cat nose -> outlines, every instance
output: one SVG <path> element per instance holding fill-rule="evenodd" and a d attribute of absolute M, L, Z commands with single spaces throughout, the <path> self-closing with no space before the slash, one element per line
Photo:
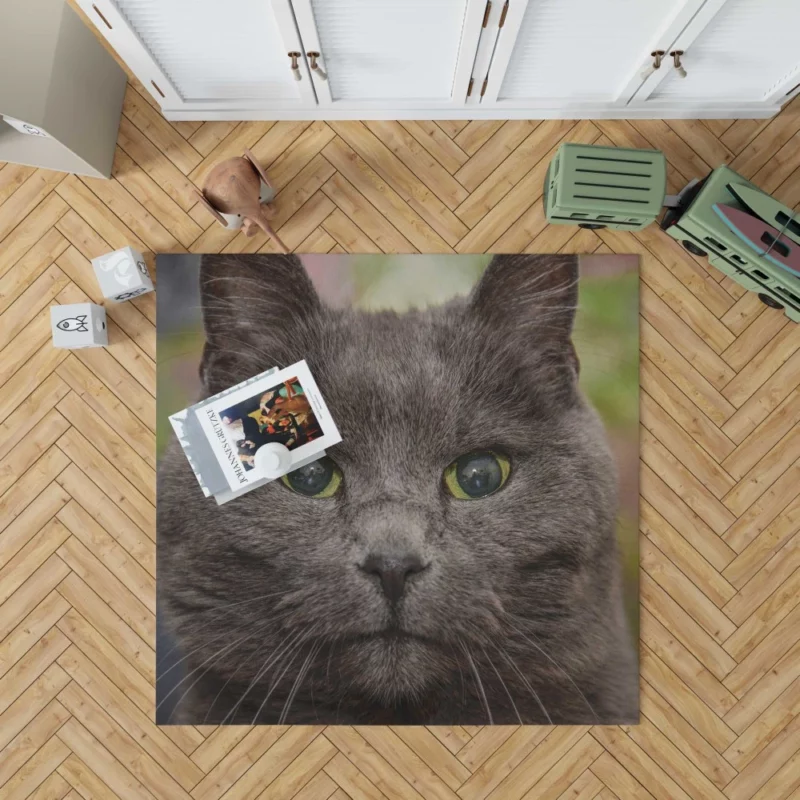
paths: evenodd
<path fill-rule="evenodd" d="M 427 567 L 417 555 L 400 556 L 379 554 L 370 554 L 359 567 L 368 574 L 375 575 L 380 579 L 383 592 L 389 601 L 394 604 L 400 600 L 404 592 L 407 579 L 412 575 L 424 571 Z"/>

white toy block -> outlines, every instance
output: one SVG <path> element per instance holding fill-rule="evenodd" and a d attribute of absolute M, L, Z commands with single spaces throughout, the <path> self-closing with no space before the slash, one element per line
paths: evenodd
<path fill-rule="evenodd" d="M 67 305 L 55 305 L 50 307 L 53 345 L 58 348 L 73 349 L 106 346 L 108 342 L 106 319 L 106 312 L 104 308 L 89 302 Z"/>
<path fill-rule="evenodd" d="M 104 298 L 119 302 L 128 300 L 145 293 L 153 291 L 154 287 L 144 259 L 140 253 L 129 246 L 98 257 L 92 260 L 93 267 Z"/>

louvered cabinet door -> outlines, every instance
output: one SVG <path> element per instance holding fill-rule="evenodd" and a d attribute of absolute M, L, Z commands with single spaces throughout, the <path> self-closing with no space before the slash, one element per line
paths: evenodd
<path fill-rule="evenodd" d="M 297 27 L 320 107 L 350 109 L 445 108 L 464 104 L 487 0 L 291 0 Z"/>
<path fill-rule="evenodd" d="M 670 63 L 664 71 L 637 93 L 633 104 L 643 104 L 655 112 L 662 106 L 680 106 L 689 109 L 706 110 L 715 104 L 735 103 L 738 107 L 783 103 L 800 90 L 800 0 L 709 0 L 699 17 L 669 48 L 673 51 L 683 51 L 680 60 L 685 76 Z"/>
<path fill-rule="evenodd" d="M 316 106 L 316 100 L 307 73 L 301 81 L 292 70 L 275 12 L 267 0 L 137 0 L 76 0 L 81 7 L 146 88 L 150 91 L 165 111 L 189 110 L 207 112 Z M 306 71 L 302 61 L 297 68 Z"/>
<path fill-rule="evenodd" d="M 703 0 L 532 0 L 509 0 L 492 58 L 482 86 L 481 106 L 541 109 L 592 109 L 625 106 L 641 84 L 640 74 L 652 60 L 649 54 L 665 41 L 671 41 L 701 5 Z"/>

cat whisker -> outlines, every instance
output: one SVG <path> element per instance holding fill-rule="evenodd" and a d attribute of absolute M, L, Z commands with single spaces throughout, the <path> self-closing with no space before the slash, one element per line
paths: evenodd
<path fill-rule="evenodd" d="M 220 613 L 232 608 L 285 594 L 282 590 L 281 592 L 274 592 L 266 594 L 240 601 L 210 608 L 206 608 L 201 611 L 195 611 L 194 609 L 190 612 L 192 616 L 199 616 L 212 613 Z M 159 662 L 163 662 L 163 657 Z"/>
<path fill-rule="evenodd" d="M 283 645 L 267 659 L 251 681 L 246 690 L 228 713 L 221 724 L 225 724 L 228 719 L 233 717 L 250 692 L 266 673 L 272 665 L 278 663 L 283 656 L 297 649 L 311 636 L 316 632 L 318 626 L 314 625 L 308 632 L 300 631 L 293 635 L 288 636 L 289 641 Z M 265 702 L 277 686 L 277 681 L 271 686 Z M 279 681 L 283 673 L 276 679 Z"/>
<path fill-rule="evenodd" d="M 218 692 L 207 710 L 202 723 L 206 725 L 209 718 L 214 707 L 222 694 L 235 676 L 245 665 L 251 661 L 258 651 L 256 650 L 240 663 L 231 675 L 227 679 Z"/>
<path fill-rule="evenodd" d="M 591 712 L 597 722 L 601 721 L 591 704 L 572 678 L 561 665 L 556 662 L 545 650 L 527 636 L 521 631 L 512 625 L 512 629 L 532 645 L 554 665 L 567 679 L 578 693 Z M 508 616 L 516 616 L 510 614 Z"/>
<path fill-rule="evenodd" d="M 554 315 L 561 314 L 571 314 L 579 309 L 580 305 L 575 305 L 553 306 L 549 305 L 541 306 L 526 306 L 526 309 L 530 311 L 546 311 L 550 312 Z"/>
<path fill-rule="evenodd" d="M 526 677 L 519 668 L 508 653 L 500 646 L 498 646 L 498 650 L 520 679 L 528 689 L 534 698 L 544 714 L 549 724 L 554 724 L 547 710 L 536 692 Z"/>
<path fill-rule="evenodd" d="M 329 651 L 326 668 L 326 682 L 330 687 L 330 670 L 332 661 L 333 653 L 337 644 L 340 642 L 336 639 L 330 643 Z"/>
<path fill-rule="evenodd" d="M 236 356 L 249 363 L 256 359 L 262 360 L 269 366 L 265 366 L 265 370 L 272 367 L 281 367 L 282 365 L 275 358 L 265 351 L 253 345 L 249 350 L 238 349 L 231 347 L 227 342 L 225 348 L 214 347 L 212 352 L 216 356 Z M 217 377 L 221 377 L 226 373 L 217 366 L 215 370 L 220 373 Z"/>
<path fill-rule="evenodd" d="M 311 630 L 304 636 L 302 634 L 297 642 L 291 646 L 285 656 L 288 660 L 285 666 L 278 676 L 272 682 L 264 698 L 255 715 L 251 724 L 255 725 L 261 713 L 270 697 L 277 688 L 286 673 L 294 662 L 298 655 L 302 650 L 303 645 L 309 640 L 317 628 L 317 626 L 313 626 Z"/>
<path fill-rule="evenodd" d="M 197 683 L 212 669 L 214 665 L 219 659 L 215 659 L 195 680 L 186 690 L 178 700 L 175 705 L 168 718 L 165 724 L 169 724 L 173 714 L 180 706 L 186 696 Z M 244 662 L 240 662 L 239 666 L 223 685 L 223 689 L 226 687 L 232 678 L 241 667 L 241 666 L 252 658 L 252 653 Z M 204 723 L 208 717 L 222 690 L 220 690 L 211 706 L 208 709 L 204 718 Z M 245 638 L 245 640 L 256 636 L 256 632 Z M 231 652 L 237 648 L 235 646 L 231 648 Z M 243 641 L 240 639 L 235 645 Z"/>
<path fill-rule="evenodd" d="M 161 700 L 156 706 L 156 712 L 173 693 L 187 680 L 194 674 L 211 661 L 215 661 L 222 655 L 247 639 L 251 638 L 259 631 L 257 631 L 238 638 L 232 643 L 224 646 L 216 651 L 198 666 L 190 672 L 175 685 Z M 206 673 L 204 672 L 184 693 L 181 697 L 181 701 L 188 692 L 202 677 Z M 260 629 L 266 626 L 261 626 Z"/>
<path fill-rule="evenodd" d="M 222 275 L 215 277 L 206 277 L 202 282 L 203 286 L 215 283 L 233 282 L 237 286 L 248 284 L 252 284 L 257 290 L 257 296 L 265 297 L 264 288 L 264 284 L 258 280 L 240 275 Z M 231 300 L 240 300 L 249 301 L 253 296 L 242 296 L 233 295 L 229 296 Z M 216 299 L 222 299 L 217 296 Z"/>
<path fill-rule="evenodd" d="M 511 704 L 520 725 L 524 724 L 511 694 L 504 680 L 491 659 L 482 646 L 481 648 L 484 656 L 497 676 Z"/>
<path fill-rule="evenodd" d="M 240 629 L 245 626 L 250 624 L 250 620 L 246 620 L 230 628 L 228 628 L 218 635 L 205 642 L 196 648 L 190 651 L 164 671 L 159 674 L 158 679 L 160 680 L 192 655 L 212 643 L 228 635 L 232 632 Z M 269 622 L 272 623 L 278 622 L 292 612 L 287 612 L 287 614 L 270 617 Z M 160 659 L 159 663 L 163 663 L 166 658 L 173 652 L 181 646 L 177 644 Z"/>
<path fill-rule="evenodd" d="M 158 680 L 162 679 L 173 670 L 195 653 L 203 649 L 212 643 L 229 635 L 232 629 L 228 629 L 223 632 L 204 642 L 200 645 L 187 653 L 180 659 L 174 663 L 164 671 L 158 673 Z M 168 653 L 163 656 L 159 663 L 162 663 L 173 652 L 181 646 L 177 643 Z M 241 625 L 234 626 L 232 630 L 237 630 L 249 623 L 244 621 Z"/>
<path fill-rule="evenodd" d="M 493 717 L 489 705 L 487 696 L 476 665 L 467 647 L 459 636 L 458 641 L 464 652 L 472 672 L 481 701 L 486 711 L 489 724 L 493 724 Z"/>
<path fill-rule="evenodd" d="M 266 672 L 272 664 L 276 662 L 286 651 L 290 647 L 302 636 L 302 631 L 294 635 L 289 634 L 290 643 L 282 646 L 276 653 L 274 652 L 267 658 L 237 702 L 233 705 L 220 724 L 226 724 L 229 719 L 233 719 L 239 708 L 246 698 L 248 694 Z"/>
<path fill-rule="evenodd" d="M 316 655 L 321 647 L 321 644 L 312 644 L 312 645 L 306 658 L 295 681 L 278 720 L 278 724 L 285 724 L 294 699 L 304 680 Z"/>
<path fill-rule="evenodd" d="M 454 656 L 454 661 L 457 668 L 459 672 L 461 687 L 462 705 L 466 700 L 466 693 L 464 677 L 462 669 L 461 670 L 460 660 L 451 642 L 447 642 Z"/>
<path fill-rule="evenodd" d="M 288 671 L 294 662 L 301 648 L 294 648 L 289 659 L 287 654 L 288 661 L 281 671 L 273 681 L 268 690 L 262 702 L 252 720 L 250 724 L 255 725 L 259 717 L 267 702 L 280 683 L 283 677 Z"/>
<path fill-rule="evenodd" d="M 579 278 L 559 285 L 547 290 L 535 293 L 535 297 L 545 296 L 548 294 L 553 294 L 562 295 L 566 290 L 576 286 L 579 282 Z M 560 264 L 541 273 L 533 282 L 530 286 L 535 286 L 540 283 L 554 273 L 560 271 L 562 267 Z"/>

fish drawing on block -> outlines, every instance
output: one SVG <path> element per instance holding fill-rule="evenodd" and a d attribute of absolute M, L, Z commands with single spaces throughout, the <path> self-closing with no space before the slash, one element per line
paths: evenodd
<path fill-rule="evenodd" d="M 800 246 L 784 235 L 780 231 L 758 218 L 726 204 L 714 204 L 713 209 L 727 226 L 742 240 L 748 244 L 755 252 L 764 257 L 777 266 L 800 277 Z"/>
<path fill-rule="evenodd" d="M 86 321 L 88 315 L 80 315 L 72 318 L 66 318 L 58 322 L 57 326 L 60 330 L 68 332 L 72 331 L 77 332 L 88 332 L 88 325 Z"/>

